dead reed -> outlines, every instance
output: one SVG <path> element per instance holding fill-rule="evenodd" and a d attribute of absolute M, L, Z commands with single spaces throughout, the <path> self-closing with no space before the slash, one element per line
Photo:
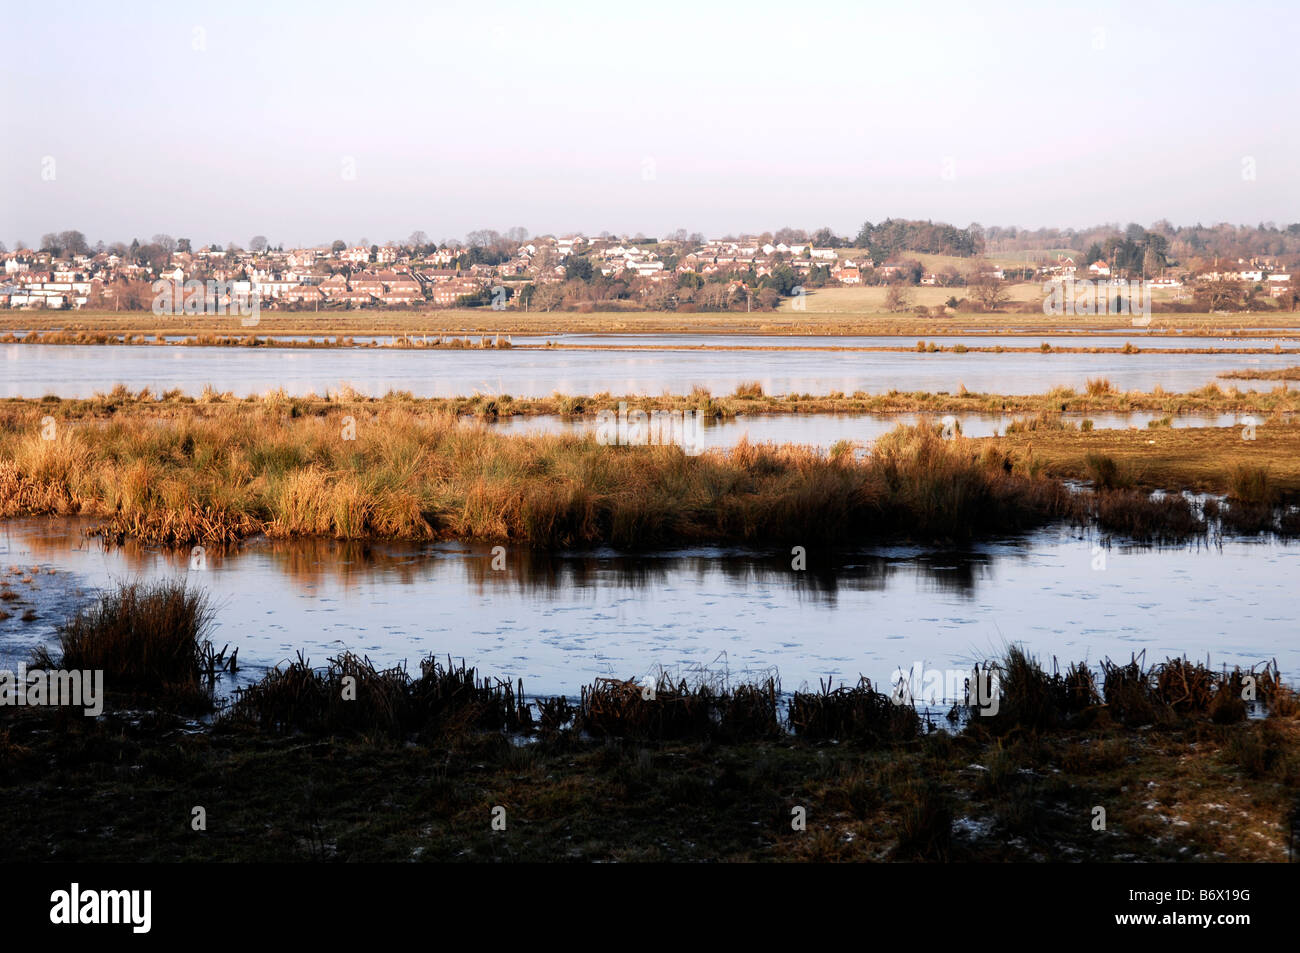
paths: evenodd
<path fill-rule="evenodd" d="M 58 630 L 58 658 L 42 647 L 34 653 L 33 666 L 48 669 L 103 670 L 106 690 L 115 694 L 139 694 L 170 704 L 202 709 L 210 707 L 217 658 L 206 636 L 214 615 L 206 595 L 179 582 L 164 581 L 156 584 L 130 583 L 102 595 L 96 602 L 62 624 Z"/>
<path fill-rule="evenodd" d="M 235 701 L 222 718 L 227 724 L 249 726 L 272 732 L 301 732 L 311 734 L 357 734 L 374 738 L 402 739 L 411 734 L 434 735 L 463 730 L 526 730 L 533 726 L 531 711 L 522 697 L 522 688 L 504 680 L 483 678 L 464 664 L 442 663 L 433 656 L 422 661 L 420 677 L 414 678 L 401 666 L 379 670 L 368 658 L 346 652 L 327 660 L 325 668 L 315 668 L 301 655 L 283 667 L 276 667 L 254 685 L 236 690 Z"/>
<path fill-rule="evenodd" d="M 1049 675 L 1037 660 L 1019 645 L 1011 644 L 1002 658 L 977 665 L 973 674 L 981 683 L 976 692 L 968 692 L 967 712 L 970 716 L 969 726 L 997 734 L 1004 734 L 1014 729 L 1036 732 L 1049 731 L 1063 726 L 1074 716 L 1100 703 L 1094 677 L 1085 664 L 1073 663 L 1062 674 L 1054 658 L 1052 671 Z M 989 692 L 996 692 L 997 698 L 988 698 Z"/>
<path fill-rule="evenodd" d="M 920 730 L 920 719 L 913 705 L 896 701 L 893 696 L 875 690 L 869 679 L 862 677 L 856 686 L 832 688 L 830 680 L 822 681 L 819 692 L 796 692 L 789 701 L 789 725 L 798 736 L 812 740 L 842 739 L 874 744 L 885 744 L 908 741 L 918 737 Z"/>

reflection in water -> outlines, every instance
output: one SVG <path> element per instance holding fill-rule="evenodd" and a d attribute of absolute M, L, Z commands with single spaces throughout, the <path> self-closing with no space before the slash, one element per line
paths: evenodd
<path fill-rule="evenodd" d="M 0 563 L 55 569 L 36 595 L 39 621 L 25 624 L 16 616 L 0 623 L 0 667 L 25 659 L 75 601 L 120 579 L 186 576 L 209 591 L 217 608 L 216 643 L 239 646 L 245 681 L 302 650 L 317 665 L 346 646 L 385 665 L 448 653 L 497 676 L 524 679 L 528 693 L 573 693 L 597 676 L 635 677 L 653 670 L 725 663 L 734 675 L 777 669 L 787 690 L 828 677 L 852 683 L 862 673 L 878 683 L 919 661 L 935 667 L 963 667 L 1018 640 L 1049 662 L 1122 658 L 1143 650 L 1153 659 L 1182 654 L 1242 666 L 1275 657 L 1290 678 L 1300 662 L 1290 590 L 1300 564 L 1300 548 L 1267 541 L 1226 540 L 1223 545 L 1164 549 L 1111 547 L 1099 572 L 1091 540 L 1059 529 L 955 550 L 900 546 L 809 553 L 806 571 L 793 571 L 789 549 L 747 550 L 706 548 L 633 555 L 601 550 L 550 555 L 508 547 L 503 571 L 493 570 L 491 545 L 355 543 L 331 540 L 255 541 L 233 549 L 206 551 L 203 570 L 191 570 L 191 553 L 131 545 L 110 549 L 82 535 L 84 521 L 24 520 L 0 524 Z"/>
<path fill-rule="evenodd" d="M 944 414 L 793 414 L 745 415 L 723 419 L 705 418 L 700 438 L 704 449 L 734 447 L 742 438 L 754 443 L 790 443 L 827 448 L 842 440 L 864 443 L 872 441 L 901 424 L 914 425 L 924 419 L 936 424 Z M 485 425 L 490 431 L 510 435 L 533 434 L 596 433 L 596 420 L 588 418 L 567 418 L 550 415 L 508 417 Z M 1091 420 L 1095 429 L 1146 429 L 1149 422 L 1164 417 L 1163 413 L 1149 412 L 1062 414 L 1061 419 L 1076 427 L 1085 419 Z M 1017 419 L 1032 418 L 1033 414 L 966 414 L 953 415 L 962 434 L 969 437 L 987 437 L 1004 433 L 1008 425 Z M 1189 414 L 1173 417 L 1170 424 L 1174 428 L 1232 427 L 1241 424 L 1242 414 Z"/>
<path fill-rule="evenodd" d="M 733 588 L 780 585 L 803 597 L 811 597 L 832 604 L 838 591 L 884 591 L 898 564 L 907 563 L 919 575 L 929 576 L 936 591 L 972 593 L 978 576 L 986 576 L 990 556 L 979 552 L 929 553 L 895 548 L 890 555 L 843 550 L 807 555 L 806 568 L 794 571 L 789 553 L 731 548 L 707 548 L 630 555 L 609 549 L 553 553 L 508 546 L 502 569 L 493 569 L 493 544 L 454 542 L 414 544 L 310 538 L 280 539 L 257 538 L 240 545 L 202 549 L 206 572 L 248 572 L 247 562 L 254 559 L 307 593 L 328 584 L 346 588 L 364 580 L 381 580 L 386 585 L 411 586 L 442 578 L 462 584 L 479 595 L 511 589 L 519 593 L 548 595 L 601 585 L 633 590 L 664 586 L 671 579 L 689 579 L 699 583 L 717 575 Z M 24 520 L 0 524 L 14 539 L 12 546 L 44 561 L 57 562 L 75 552 L 117 564 L 126 575 L 191 574 L 192 550 L 142 545 L 132 539 L 117 547 L 84 535 L 92 520 L 47 521 Z"/>

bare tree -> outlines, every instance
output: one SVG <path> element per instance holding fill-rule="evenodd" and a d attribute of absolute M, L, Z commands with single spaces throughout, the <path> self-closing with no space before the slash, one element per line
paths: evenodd
<path fill-rule="evenodd" d="M 532 305 L 538 310 L 549 312 L 562 305 L 565 297 L 564 289 L 560 285 L 553 283 L 541 285 L 532 296 Z"/>
<path fill-rule="evenodd" d="M 268 241 L 266 237 L 262 235 L 257 235 L 250 239 L 249 246 L 250 250 L 255 254 L 259 254 L 265 251 L 268 246 Z"/>
<path fill-rule="evenodd" d="M 902 282 L 894 281 L 889 285 L 885 300 L 885 307 L 892 312 L 900 312 L 908 310 L 911 302 L 911 292 L 909 287 Z"/>
<path fill-rule="evenodd" d="M 993 311 L 1006 303 L 1010 296 L 1003 281 L 991 273 L 980 273 L 971 277 L 968 282 L 970 296 L 975 300 L 986 310 Z"/>
<path fill-rule="evenodd" d="M 1234 310 L 1240 307 L 1245 296 L 1242 284 L 1238 282 L 1224 279 L 1220 279 L 1201 283 L 1196 290 L 1195 296 L 1208 311 Z"/>
<path fill-rule="evenodd" d="M 1300 302 L 1300 269 L 1293 268 L 1288 283 L 1286 293 L 1284 297 L 1288 304 L 1290 310 L 1294 312 Z"/>
<path fill-rule="evenodd" d="M 89 251 L 89 246 L 84 234 L 77 230 L 69 230 L 60 233 L 59 238 L 65 253 L 68 257 L 85 254 Z"/>

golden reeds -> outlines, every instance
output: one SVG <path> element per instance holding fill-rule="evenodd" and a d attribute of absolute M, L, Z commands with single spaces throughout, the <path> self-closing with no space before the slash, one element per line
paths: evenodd
<path fill-rule="evenodd" d="M 1068 513 L 1070 495 L 1057 483 L 1025 477 L 987 464 L 972 442 L 943 440 L 929 426 L 903 427 L 879 440 L 868 459 L 830 458 L 812 448 L 743 444 L 690 457 L 677 446 L 604 446 L 588 435 L 503 437 L 484 429 L 460 427 L 447 415 L 429 417 L 386 405 L 366 415 L 334 412 L 298 418 L 268 405 L 257 414 L 151 421 L 133 417 L 98 426 L 61 426 L 54 441 L 31 435 L 0 435 L 0 481 L 5 515 L 72 512 L 98 515 L 103 536 L 173 544 L 222 543 L 252 534 L 417 539 L 448 537 L 512 540 L 538 547 L 602 544 L 636 547 L 694 541 L 753 541 L 846 542 L 898 535 L 948 539 L 1037 525 Z"/>

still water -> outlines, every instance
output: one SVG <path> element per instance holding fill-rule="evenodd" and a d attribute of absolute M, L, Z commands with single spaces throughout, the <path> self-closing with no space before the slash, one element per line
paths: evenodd
<path fill-rule="evenodd" d="M 135 391 L 147 387 L 159 393 L 175 388 L 197 397 L 206 385 L 243 396 L 282 387 L 291 394 L 323 394 L 345 382 L 376 397 L 394 389 L 434 397 L 508 393 L 517 397 L 545 397 L 557 392 L 572 394 L 684 394 L 699 384 L 718 395 L 731 393 L 740 383 L 758 381 L 770 395 L 905 391 L 957 392 L 961 386 L 976 392 L 1020 394 L 1041 393 L 1059 385 L 1082 390 L 1090 377 L 1107 377 L 1119 390 L 1150 390 L 1157 384 L 1169 391 L 1193 391 L 1213 381 L 1220 372 L 1245 368 L 1273 369 L 1297 365 L 1296 354 L 1104 354 L 855 352 L 851 351 L 690 351 L 663 349 L 449 350 L 195 348 L 0 344 L 0 397 L 91 396 L 122 384 Z M 1225 381 L 1244 390 L 1277 388 L 1278 381 Z"/>
<path fill-rule="evenodd" d="M 225 554 L 208 552 L 204 569 L 192 571 L 188 554 L 134 546 L 109 550 L 81 535 L 82 523 L 25 519 L 0 524 L 0 570 L 16 567 L 31 584 L 10 576 L 21 599 L 0 626 L 0 666 L 11 667 L 48 639 L 64 611 L 117 580 L 184 576 L 209 591 L 218 610 L 214 642 L 238 647 L 244 682 L 302 650 L 316 664 L 347 647 L 380 663 L 414 662 L 430 652 L 464 659 L 485 673 L 523 680 L 528 694 L 573 694 L 596 676 L 638 677 L 664 668 L 687 676 L 697 666 L 738 677 L 778 672 L 786 691 L 827 678 L 854 683 L 860 673 L 884 685 L 897 667 L 963 668 L 1017 640 L 1046 661 L 1124 659 L 1145 650 L 1148 662 L 1176 654 L 1244 667 L 1274 657 L 1292 681 L 1300 666 L 1293 585 L 1300 572 L 1300 546 L 1230 538 L 1220 546 L 1094 549 L 1096 540 L 1062 528 L 951 551 L 895 546 L 810 555 L 808 571 L 794 572 L 785 553 L 703 548 L 632 556 L 600 551 L 541 556 L 511 549 L 505 571 L 492 571 L 488 546 L 350 544 L 331 541 L 253 542 Z M 36 611 L 35 621 L 22 622 L 22 607 Z"/>

